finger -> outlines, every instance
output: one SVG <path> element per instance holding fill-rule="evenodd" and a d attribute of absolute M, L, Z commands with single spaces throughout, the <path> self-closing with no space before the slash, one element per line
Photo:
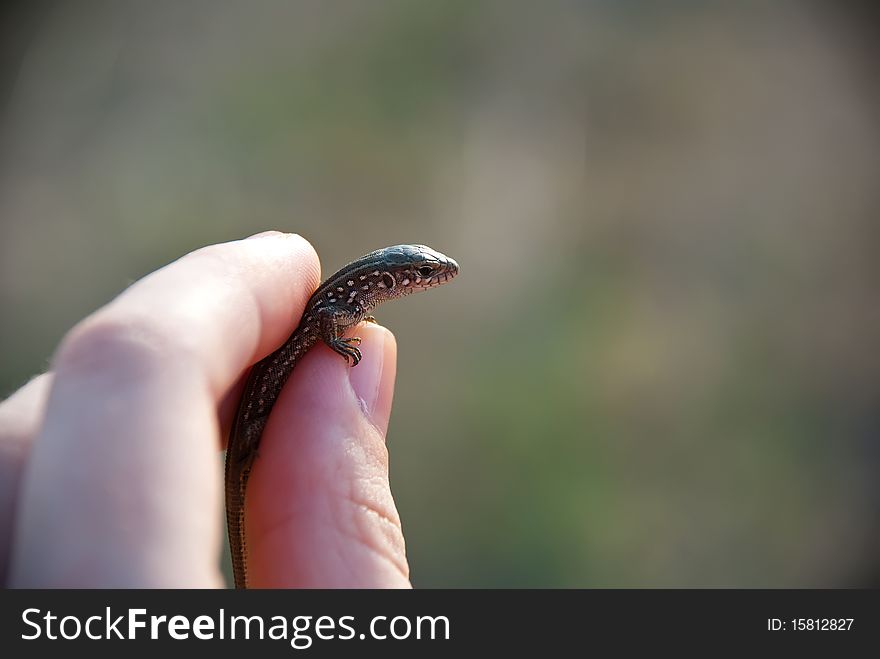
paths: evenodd
<path fill-rule="evenodd" d="M 0 404 L 0 584 L 6 584 L 14 517 L 21 474 L 35 436 L 39 430 L 52 377 L 49 373 L 36 377 Z"/>
<path fill-rule="evenodd" d="M 389 487 L 388 458 L 384 437 L 390 413 L 396 369 L 396 345 L 392 333 L 378 325 L 357 326 L 363 358 L 358 367 L 350 367 L 322 343 L 305 356 L 282 393 L 265 430 L 248 491 L 246 530 L 249 548 L 249 574 L 253 587 L 409 587 L 408 570 L 400 521 Z"/>
<path fill-rule="evenodd" d="M 318 280 L 319 266 L 313 248 L 299 236 L 273 233 L 262 237 L 203 248 L 149 275 L 71 331 L 54 358 L 55 376 L 41 432 L 34 444 L 22 486 L 11 572 L 13 584 L 36 586 L 209 586 L 222 584 L 216 561 L 221 537 L 217 403 L 248 365 L 283 341 L 292 330 Z"/>

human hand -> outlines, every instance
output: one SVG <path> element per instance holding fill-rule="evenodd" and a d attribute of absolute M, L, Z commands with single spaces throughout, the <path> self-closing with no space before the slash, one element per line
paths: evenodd
<path fill-rule="evenodd" d="M 40 375 L 0 405 L 0 571 L 7 585 L 33 587 L 219 587 L 224 583 L 218 560 L 221 541 L 221 456 L 247 368 L 286 340 L 321 277 L 317 256 L 309 243 L 297 235 L 268 232 L 249 239 L 202 248 L 145 277 L 72 329 L 62 341 L 48 374 Z M 370 323 L 357 327 L 364 359 L 354 369 L 321 342 L 302 359 L 281 394 L 265 430 L 249 484 L 247 504 L 248 568 L 252 587 L 410 587 L 400 520 L 390 491 L 385 437 L 391 408 L 396 367 L 396 344 L 389 330 Z"/>

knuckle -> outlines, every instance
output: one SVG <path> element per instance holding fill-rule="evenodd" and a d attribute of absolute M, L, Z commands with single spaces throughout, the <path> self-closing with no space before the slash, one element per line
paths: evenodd
<path fill-rule="evenodd" d="M 105 374 L 127 375 L 131 377 L 138 377 L 155 372 L 167 364 L 185 362 L 189 351 L 186 346 L 174 340 L 166 329 L 149 317 L 128 315 L 122 316 L 106 311 L 97 313 L 82 321 L 65 336 L 55 358 L 55 370 L 62 375 L 76 374 L 82 376 Z"/>

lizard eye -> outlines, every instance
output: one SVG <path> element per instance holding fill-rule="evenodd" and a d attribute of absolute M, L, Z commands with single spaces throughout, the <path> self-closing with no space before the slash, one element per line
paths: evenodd
<path fill-rule="evenodd" d="M 426 278 L 430 277 L 433 272 L 433 267 L 426 265 L 418 268 L 418 272 L 421 277 Z"/>

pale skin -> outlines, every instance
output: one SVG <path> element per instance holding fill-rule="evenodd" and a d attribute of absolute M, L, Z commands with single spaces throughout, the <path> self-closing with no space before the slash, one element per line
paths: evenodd
<path fill-rule="evenodd" d="M 296 325 L 308 297 L 320 281 L 320 264 L 312 246 L 298 235 L 269 232 L 248 239 L 202 248 L 145 277 L 69 331 L 53 357 L 50 371 L 34 379 L 0 405 L 0 579 L 12 587 L 223 587 L 224 581 L 219 561 L 223 539 L 221 449 L 226 440 L 246 369 L 282 343 Z M 251 587 L 410 587 L 403 533 L 389 486 L 386 438 L 397 363 L 394 335 L 380 325 L 364 323 L 349 332 L 361 337 L 362 362 L 354 369 L 324 344 L 316 345 L 297 366 L 268 419 L 250 481 L 247 501 L 248 567 Z"/>

